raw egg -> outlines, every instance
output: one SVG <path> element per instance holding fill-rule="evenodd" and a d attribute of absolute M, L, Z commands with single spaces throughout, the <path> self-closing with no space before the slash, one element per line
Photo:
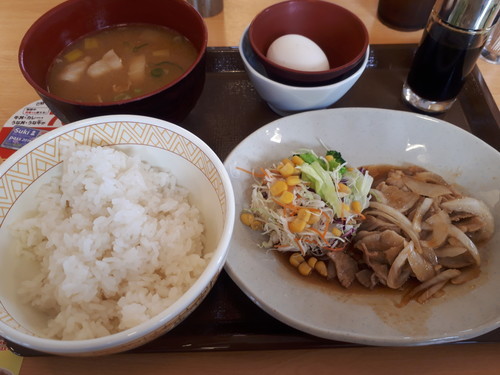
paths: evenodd
<path fill-rule="evenodd" d="M 278 38 L 272 42 L 267 52 L 267 58 L 277 64 L 292 69 L 302 71 L 321 71 L 330 69 L 329 62 L 327 57 L 323 51 L 315 42 L 308 38 L 297 34 L 288 34 Z"/>

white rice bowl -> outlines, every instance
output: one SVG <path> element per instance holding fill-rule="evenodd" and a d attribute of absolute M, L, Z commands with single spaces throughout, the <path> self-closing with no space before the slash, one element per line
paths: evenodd
<path fill-rule="evenodd" d="M 234 218 L 234 197 L 227 173 L 217 156 L 200 140 L 186 130 L 163 121 L 140 116 L 107 116 L 82 121 L 51 131 L 22 148 L 0 166 L 0 336 L 34 350 L 63 355 L 90 355 L 114 353 L 130 349 L 153 339 L 175 327 L 199 304 L 211 288 L 224 264 Z"/>

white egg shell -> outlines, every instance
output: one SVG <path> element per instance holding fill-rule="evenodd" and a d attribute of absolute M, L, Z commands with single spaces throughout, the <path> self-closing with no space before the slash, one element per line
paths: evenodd
<path fill-rule="evenodd" d="M 267 58 L 277 64 L 292 69 L 303 71 L 321 71 L 329 69 L 329 62 L 327 57 L 321 48 L 314 42 L 310 39 L 301 35 L 295 34 L 287 34 L 276 39 L 270 46 L 267 52 Z"/>

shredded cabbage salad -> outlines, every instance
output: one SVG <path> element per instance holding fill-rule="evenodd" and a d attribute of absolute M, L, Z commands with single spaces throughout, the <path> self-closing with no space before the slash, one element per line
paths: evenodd
<path fill-rule="evenodd" d="M 266 235 L 266 240 L 261 243 L 260 247 L 282 251 L 300 252 L 302 255 L 321 256 L 330 251 L 343 251 L 354 236 L 363 218 L 362 211 L 369 206 L 370 190 L 373 180 L 366 170 L 362 170 L 349 166 L 338 151 L 327 151 L 325 155 L 319 157 L 311 150 L 303 149 L 267 168 L 265 167 L 249 172 L 254 176 L 255 182 L 252 186 L 251 205 L 241 212 L 241 222 Z"/>

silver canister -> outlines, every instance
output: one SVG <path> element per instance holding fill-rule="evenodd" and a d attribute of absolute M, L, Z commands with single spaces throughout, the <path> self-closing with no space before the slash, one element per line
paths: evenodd
<path fill-rule="evenodd" d="M 223 0 L 188 0 L 188 3 L 192 5 L 200 14 L 204 18 L 208 17 L 212 17 L 222 12 L 223 8 Z"/>
<path fill-rule="evenodd" d="M 437 113 L 446 111 L 453 105 L 467 77 L 473 69 L 490 32 L 497 19 L 500 8 L 500 0 L 437 0 L 425 29 L 419 46 L 416 52 L 407 78 L 403 87 L 402 96 L 405 101 L 418 110 L 430 113 Z"/>
<path fill-rule="evenodd" d="M 500 4 L 500 0 L 437 0 L 434 9 L 437 13 L 438 18 L 450 26 L 467 31 L 479 31 L 488 30 L 492 27 L 496 20 Z"/>

